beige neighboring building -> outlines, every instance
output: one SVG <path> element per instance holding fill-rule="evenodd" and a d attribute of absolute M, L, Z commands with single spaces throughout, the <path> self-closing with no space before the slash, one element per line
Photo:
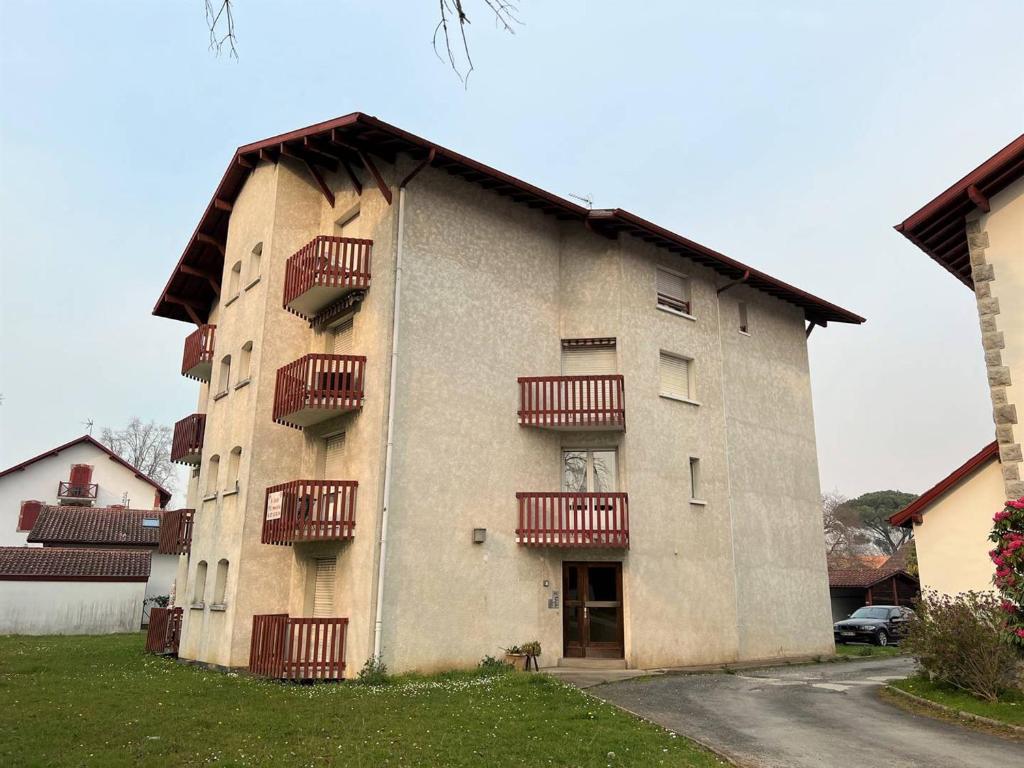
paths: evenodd
<path fill-rule="evenodd" d="M 1003 508 L 1004 501 L 1024 497 L 1024 464 L 1022 458 L 1024 403 L 1024 134 L 895 228 L 972 290 L 976 297 L 982 334 L 982 344 L 993 408 L 996 440 L 891 519 L 892 524 L 914 527 L 922 587 L 952 594 L 965 591 L 992 589 L 993 566 L 987 554 L 993 545 L 988 540 L 993 515 Z"/>
<path fill-rule="evenodd" d="M 199 381 L 198 409 L 176 426 L 173 459 L 193 466 L 187 505 L 195 509 L 190 553 L 180 558 L 176 597 L 183 614 L 181 657 L 278 677 L 349 677 L 375 653 L 394 671 L 467 667 L 513 643 L 540 640 L 543 666 L 572 658 L 639 667 L 673 666 L 830 653 L 833 649 L 806 338 L 814 326 L 864 321 L 856 315 L 622 210 L 587 209 L 358 112 L 242 147 L 236 153 L 155 307 L 154 314 L 196 325 L 186 342 L 182 373 Z"/>

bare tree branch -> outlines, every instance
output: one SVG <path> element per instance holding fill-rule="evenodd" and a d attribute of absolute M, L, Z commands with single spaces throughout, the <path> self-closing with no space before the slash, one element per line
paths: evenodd
<path fill-rule="evenodd" d="M 445 61 L 438 51 L 439 35 L 443 39 L 445 52 L 450 66 L 462 82 L 468 87 L 468 79 L 474 68 L 467 37 L 467 26 L 471 23 L 464 7 L 464 0 L 439 0 L 439 22 L 435 28 L 432 43 L 435 53 L 441 61 Z M 483 0 L 493 14 L 496 26 L 511 34 L 515 33 L 514 25 L 521 25 L 517 6 L 505 0 Z M 463 75 L 452 47 L 452 32 L 449 26 L 450 16 L 453 26 L 456 22 L 458 36 L 457 47 L 461 47 L 461 56 L 465 61 L 466 70 Z"/>
<path fill-rule="evenodd" d="M 219 7 L 217 4 L 218 0 L 204 0 L 207 25 L 209 29 L 209 48 L 219 56 L 227 43 L 230 57 L 238 59 L 234 21 L 232 0 L 219 0 Z M 224 27 L 220 27 L 223 21 Z"/>
<path fill-rule="evenodd" d="M 145 424 L 136 416 L 122 429 L 116 430 L 106 427 L 102 430 L 101 441 L 122 458 L 160 485 L 173 491 L 174 467 L 170 460 L 170 451 L 173 434 L 171 428 L 165 425 L 157 425 L 153 420 Z"/>

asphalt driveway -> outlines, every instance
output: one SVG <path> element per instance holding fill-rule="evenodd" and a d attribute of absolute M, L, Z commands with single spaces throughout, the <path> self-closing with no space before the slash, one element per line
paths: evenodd
<path fill-rule="evenodd" d="M 880 699 L 878 688 L 889 680 L 905 677 L 914 670 L 911 659 L 898 658 L 765 669 L 734 674 L 668 675 L 605 684 L 590 688 L 587 692 L 646 717 L 674 731 L 695 738 L 742 765 L 761 768 L 818 768 L 864 766 L 885 766 L 889 768 L 961 768 L 1024 767 L 1024 744 L 907 712 Z"/>

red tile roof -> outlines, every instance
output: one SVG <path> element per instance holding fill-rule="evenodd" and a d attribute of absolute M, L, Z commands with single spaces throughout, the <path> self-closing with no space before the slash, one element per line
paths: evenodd
<path fill-rule="evenodd" d="M 143 473 L 137 468 L 126 461 L 109 448 L 93 438 L 89 435 L 82 436 L 6 469 L 0 472 L 0 478 L 12 473 L 23 470 L 28 466 L 48 457 L 56 456 L 62 451 L 83 443 L 88 444 L 106 453 L 111 460 L 120 464 L 134 473 L 136 477 L 151 485 L 159 493 L 162 507 L 166 506 L 171 497 L 171 492 Z"/>
<path fill-rule="evenodd" d="M 749 286 L 802 308 L 808 320 L 823 326 L 829 322 L 862 323 L 864 318 L 620 209 L 591 210 L 368 115 L 357 112 L 239 147 L 236 151 L 153 311 L 155 315 L 191 322 L 206 322 L 215 294 L 204 274 L 220 274 L 223 267 L 223 249 L 232 205 L 247 180 L 251 169 L 264 158 L 274 160 L 282 153 L 306 159 L 310 163 L 367 163 L 366 157 L 376 156 L 392 164 L 401 153 L 471 182 L 564 221 L 572 221 L 611 238 L 622 232 L 712 268 L 729 280 L 743 280 Z"/>
<path fill-rule="evenodd" d="M 976 210 L 988 211 L 990 198 L 1024 175 L 1024 133 L 1012 142 L 958 181 L 895 228 L 966 285 L 973 288 L 973 283 L 964 218 Z"/>
<path fill-rule="evenodd" d="M 920 495 L 917 499 L 889 518 L 890 525 L 909 527 L 914 523 L 921 523 L 924 512 L 941 496 L 960 482 L 989 462 L 999 458 L 998 442 L 993 441 L 938 483 Z"/>
<path fill-rule="evenodd" d="M 147 581 L 150 573 L 150 552 L 146 551 L 28 547 L 0 547 L 0 580 L 89 581 Z"/>
<path fill-rule="evenodd" d="M 57 545 L 74 544 L 93 544 L 155 547 L 159 542 L 159 526 L 143 526 L 143 519 L 161 519 L 164 513 L 158 510 L 121 509 L 117 508 L 96 508 L 69 506 L 44 506 L 41 510 L 35 524 L 28 536 L 28 542 Z"/>
<path fill-rule="evenodd" d="M 892 577 L 898 575 L 916 581 L 918 580 L 901 568 L 885 567 L 880 568 L 862 567 L 855 567 L 851 568 L 829 568 L 829 586 L 839 588 L 867 588 Z"/>

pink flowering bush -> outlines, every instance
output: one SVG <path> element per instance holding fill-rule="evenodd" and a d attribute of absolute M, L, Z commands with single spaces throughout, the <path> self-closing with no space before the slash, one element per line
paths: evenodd
<path fill-rule="evenodd" d="M 988 553 L 996 567 L 993 582 L 1002 597 L 1000 608 L 1004 618 L 1006 636 L 1019 652 L 1024 653 L 1024 497 L 1016 500 L 1007 501 L 1003 510 L 996 513 L 993 519 L 993 528 L 989 538 L 996 546 Z"/>

